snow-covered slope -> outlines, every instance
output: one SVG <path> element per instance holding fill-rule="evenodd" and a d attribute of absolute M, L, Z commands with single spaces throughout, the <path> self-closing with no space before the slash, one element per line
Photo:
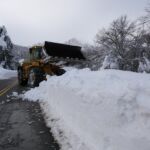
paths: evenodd
<path fill-rule="evenodd" d="M 8 70 L 3 68 L 0 66 L 0 80 L 3 79 L 8 79 L 12 77 L 16 77 L 17 76 L 17 72 L 12 70 Z"/>
<path fill-rule="evenodd" d="M 51 127 L 53 133 L 62 146 L 62 150 L 150 150 L 150 136 L 149 132 L 150 128 L 150 77 L 148 74 L 144 74 L 111 70 L 91 71 L 87 69 L 82 70 L 72 69 L 59 77 L 56 76 L 52 77 L 48 77 L 48 80 L 41 83 L 39 87 L 29 91 L 25 94 L 25 98 L 32 100 L 39 100 L 43 109 L 47 123 L 47 125 Z"/>
<path fill-rule="evenodd" d="M 5 27 L 5 26 L 0 27 L 0 63 L 3 68 L 12 69 L 17 69 L 18 63 L 19 60 L 21 59 L 25 59 L 27 57 L 28 53 L 28 47 L 18 45 L 14 44 L 11 42 L 11 38 L 9 36 Z"/>
<path fill-rule="evenodd" d="M 4 50 L 7 46 L 6 39 L 5 41 L 6 34 L 7 32 L 5 27 L 3 26 L 1 27 L 0 28 L 0 44 L 1 50 Z"/>
<path fill-rule="evenodd" d="M 0 50 L 7 50 L 5 49 L 10 50 L 13 48 L 13 45 L 9 36 L 5 27 L 6 26 L 1 26 L 0 29 L 0 45 L 1 49 Z"/>
<path fill-rule="evenodd" d="M 12 61 L 13 63 L 12 58 L 13 58 L 12 51 L 13 45 L 10 38 L 7 33 L 7 31 L 5 27 L 6 26 L 2 26 L 2 28 L 0 25 L 0 64 L 5 68 L 10 68 L 12 69 L 13 68 Z"/>

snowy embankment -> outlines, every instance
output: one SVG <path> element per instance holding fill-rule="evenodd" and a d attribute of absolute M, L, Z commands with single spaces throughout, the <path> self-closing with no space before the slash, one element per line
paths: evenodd
<path fill-rule="evenodd" d="M 74 69 L 67 72 L 62 76 L 56 77 L 48 77 L 47 81 L 42 82 L 38 88 L 32 89 L 25 94 L 25 98 L 32 100 L 39 100 L 43 109 L 47 123 L 47 125 L 51 127 L 53 133 L 62 146 L 62 150 L 150 150 L 150 133 L 149 135 L 150 127 L 150 75 L 146 74 L 140 74 L 113 70 L 91 71 L 87 69 L 81 70 Z"/>
<path fill-rule="evenodd" d="M 0 80 L 4 79 L 8 79 L 14 77 L 16 77 L 17 76 L 17 72 L 12 70 L 8 70 L 3 68 L 0 66 Z"/>

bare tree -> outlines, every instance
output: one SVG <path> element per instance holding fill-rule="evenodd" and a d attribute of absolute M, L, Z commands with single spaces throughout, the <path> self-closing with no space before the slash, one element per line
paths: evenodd
<path fill-rule="evenodd" d="M 128 19 L 127 21 L 127 16 L 121 16 L 121 17 L 114 21 L 112 23 L 109 29 L 104 29 L 97 34 L 96 37 L 96 42 L 101 45 L 102 45 L 108 49 L 108 50 L 112 51 L 113 54 L 121 58 L 125 58 L 127 53 L 130 48 L 134 35 L 135 31 L 135 23 L 133 22 L 129 23 Z"/>

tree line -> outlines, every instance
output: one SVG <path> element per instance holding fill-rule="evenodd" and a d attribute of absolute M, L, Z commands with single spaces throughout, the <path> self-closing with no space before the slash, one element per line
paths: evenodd
<path fill-rule="evenodd" d="M 112 69 L 127 70 L 137 72 L 150 72 L 150 5 L 148 5 L 148 6 L 145 11 L 147 11 L 146 12 L 145 16 L 140 17 L 136 20 L 134 21 L 130 21 L 126 15 L 120 17 L 115 20 L 110 24 L 108 28 L 105 28 L 99 31 L 98 32 L 95 37 L 95 45 L 83 44 L 81 44 L 74 39 L 68 41 L 71 43 L 78 43 L 75 45 L 82 45 L 84 54 L 85 54 L 88 59 L 91 60 L 87 65 L 92 69 L 95 70 L 102 68 L 105 69 Z"/>

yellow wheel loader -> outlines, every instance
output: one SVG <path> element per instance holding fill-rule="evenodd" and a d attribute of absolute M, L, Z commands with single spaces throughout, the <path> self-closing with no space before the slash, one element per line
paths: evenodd
<path fill-rule="evenodd" d="M 28 60 L 21 62 L 18 67 L 18 81 L 20 85 L 24 86 L 28 84 L 30 87 L 34 87 L 39 85 L 40 82 L 46 79 L 46 75 L 56 75 L 58 76 L 64 74 L 66 71 L 62 68 L 59 66 L 55 64 L 51 61 L 53 57 L 62 58 L 72 58 L 85 59 L 82 53 L 81 52 L 81 47 L 68 45 L 64 44 L 55 43 L 51 42 L 45 42 L 44 46 L 34 46 L 30 48 L 29 49 L 29 56 Z"/>

